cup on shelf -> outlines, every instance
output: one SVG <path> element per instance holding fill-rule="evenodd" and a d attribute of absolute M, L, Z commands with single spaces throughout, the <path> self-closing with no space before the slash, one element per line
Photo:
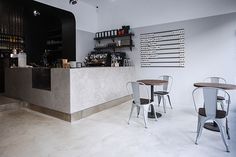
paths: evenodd
<path fill-rule="evenodd" d="M 118 34 L 118 28 L 117 30 L 113 30 L 114 32 L 114 36 L 117 36 Z"/>

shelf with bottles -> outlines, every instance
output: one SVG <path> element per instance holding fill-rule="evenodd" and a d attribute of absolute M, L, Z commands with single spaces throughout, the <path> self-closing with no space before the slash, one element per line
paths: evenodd
<path fill-rule="evenodd" d="M 115 35 L 109 36 L 99 37 L 95 37 L 94 40 L 100 41 L 101 40 L 108 39 L 112 39 L 126 37 L 131 37 L 135 35 L 132 33 L 127 33 L 129 34 Z"/>
<path fill-rule="evenodd" d="M 0 33 L 0 50 L 2 53 L 11 54 L 14 49 L 18 52 L 24 49 L 24 40 L 23 36 L 12 34 L 4 33 Z M 9 55 L 4 55 L 7 56 Z M 5 57 L 8 58 L 10 57 Z"/>
<path fill-rule="evenodd" d="M 47 46 L 46 51 L 49 53 L 61 53 L 62 51 L 62 29 L 57 27 L 58 28 L 49 28 L 47 32 L 47 36 L 46 45 Z"/>
<path fill-rule="evenodd" d="M 60 48 L 56 49 L 47 49 L 45 50 L 49 53 L 61 53 L 62 51 L 62 49 Z"/>
<path fill-rule="evenodd" d="M 24 49 L 24 38 L 22 36 L 10 34 L 0 33 L 0 48 L 1 52 L 10 53 L 11 53 L 13 49 L 17 49 L 15 50 L 19 51 L 21 50 Z"/>
<path fill-rule="evenodd" d="M 9 34 L 6 34 L 0 33 L 0 42 L 3 43 L 10 43 L 23 44 L 24 42 L 24 38 L 21 36 Z"/>
<path fill-rule="evenodd" d="M 114 51 L 116 51 L 116 49 L 125 48 L 130 48 L 130 51 L 132 51 L 132 49 L 134 46 L 132 38 L 134 35 L 130 30 L 130 26 L 122 26 L 122 29 L 111 30 L 109 31 L 97 32 L 95 35 L 94 41 L 95 39 L 97 42 L 95 46 L 94 50 L 100 50 L 111 49 Z M 112 40 L 111 42 L 107 39 L 111 39 Z"/>
<path fill-rule="evenodd" d="M 96 43 L 96 44 L 94 49 L 97 50 L 112 49 L 110 50 L 116 51 L 116 49 L 126 48 L 130 48 L 130 51 L 132 51 L 132 48 L 136 46 L 133 43 L 132 39 L 128 38 L 129 39 L 124 38 L 122 39 L 113 40 L 112 42 L 105 42 L 101 43 L 101 42 Z"/>
<path fill-rule="evenodd" d="M 47 46 L 56 45 L 58 46 L 62 45 L 62 41 L 60 40 L 47 40 L 46 44 L 47 42 Z"/>

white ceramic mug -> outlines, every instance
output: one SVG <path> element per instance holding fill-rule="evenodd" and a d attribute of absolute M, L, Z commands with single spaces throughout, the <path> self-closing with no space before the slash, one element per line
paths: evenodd
<path fill-rule="evenodd" d="M 80 62 L 76 62 L 76 66 L 77 68 L 81 68 L 82 67 L 82 63 Z"/>
<path fill-rule="evenodd" d="M 70 61 L 69 63 L 71 68 L 76 68 L 76 61 Z"/>

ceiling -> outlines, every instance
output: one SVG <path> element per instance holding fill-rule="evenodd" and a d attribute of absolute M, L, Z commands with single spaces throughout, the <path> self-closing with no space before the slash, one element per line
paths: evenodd
<path fill-rule="evenodd" d="M 82 1 L 90 5 L 94 6 L 101 5 L 103 3 L 108 3 L 118 1 L 116 0 L 80 0 L 78 1 Z"/>
<path fill-rule="evenodd" d="M 103 0 L 79 0 L 82 1 L 88 4 L 94 6 L 98 6 L 96 5 L 100 2 L 98 1 L 105 1 Z"/>

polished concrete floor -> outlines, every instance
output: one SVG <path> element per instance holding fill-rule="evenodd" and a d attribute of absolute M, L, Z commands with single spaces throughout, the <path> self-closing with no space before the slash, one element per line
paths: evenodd
<path fill-rule="evenodd" d="M 72 124 L 60 120 L 26 109 L 7 110 L 0 112 L 0 157 L 200 157 L 232 157 L 236 155 L 236 108 L 231 108 L 230 115 L 231 139 L 229 143 L 231 149 L 230 153 L 225 152 L 225 148 L 222 141 L 219 133 L 204 130 L 198 146 L 194 144 L 196 133 L 196 123 L 197 118 L 191 103 L 189 107 L 183 107 L 176 104 L 173 110 L 167 108 L 167 113 L 157 120 L 159 121 L 149 120 L 149 128 L 145 130 L 141 116 L 138 120 L 135 116 L 132 117 L 130 125 L 126 125 L 130 109 L 130 102 L 127 102 L 111 109 L 98 113 Z M 162 112 L 161 106 L 158 110 Z"/>

